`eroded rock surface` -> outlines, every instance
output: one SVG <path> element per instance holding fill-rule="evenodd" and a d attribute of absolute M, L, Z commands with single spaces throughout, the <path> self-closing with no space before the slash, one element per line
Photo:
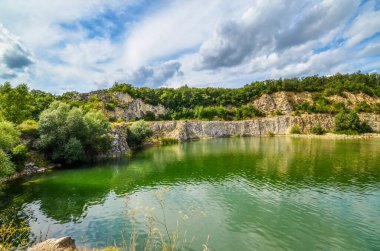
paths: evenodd
<path fill-rule="evenodd" d="M 76 250 L 75 240 L 70 237 L 66 236 L 58 239 L 54 239 L 54 238 L 46 240 L 46 241 L 39 243 L 34 246 L 27 249 L 29 251 L 69 251 Z"/>

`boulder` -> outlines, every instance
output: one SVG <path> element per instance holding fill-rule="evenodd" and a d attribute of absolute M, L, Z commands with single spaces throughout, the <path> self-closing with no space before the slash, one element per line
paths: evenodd
<path fill-rule="evenodd" d="M 27 249 L 29 251 L 66 251 L 77 250 L 75 243 L 75 240 L 70 237 L 66 236 L 58 239 L 53 238 L 37 244 Z"/>

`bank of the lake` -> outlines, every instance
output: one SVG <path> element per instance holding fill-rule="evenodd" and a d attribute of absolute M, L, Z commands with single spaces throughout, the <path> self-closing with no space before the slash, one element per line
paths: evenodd
<path fill-rule="evenodd" d="M 169 146 L 149 148 L 135 153 L 130 159 L 121 159 L 88 168 L 61 170 L 39 175 L 33 179 L 16 183 L 8 187 L 1 199 L 0 215 L 16 222 L 23 221 L 31 228 L 31 238 L 40 239 L 67 236 L 73 237 L 79 247 L 103 247 L 121 243 L 123 233 L 128 237 L 132 230 L 128 227 L 127 210 L 133 208 L 152 208 L 157 215 L 161 215 L 156 197 L 156 192 L 168 188 L 165 197 L 169 230 L 174 229 L 181 212 L 188 216 L 183 226 L 189 241 L 194 236 L 189 249 L 200 250 L 209 235 L 208 248 L 215 250 L 267 250 L 290 249 L 295 250 L 328 249 L 373 250 L 379 246 L 380 227 L 380 171 L 379 138 L 361 139 L 330 139 L 326 136 L 318 138 L 278 136 L 266 137 L 222 138 L 186 142 Z M 136 220 L 138 236 L 143 239 L 147 233 L 142 214 Z M 129 199 L 126 204 L 126 193 Z"/>

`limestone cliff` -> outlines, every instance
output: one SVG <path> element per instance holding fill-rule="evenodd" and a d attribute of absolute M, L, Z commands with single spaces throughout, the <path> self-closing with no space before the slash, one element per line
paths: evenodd
<path fill-rule="evenodd" d="M 303 133 L 309 133 L 314 126 L 318 125 L 327 130 L 333 130 L 334 126 L 334 116 L 327 114 L 311 114 L 313 115 L 291 116 L 280 116 L 269 118 L 261 118 L 253 120 L 237 121 L 173 121 L 151 122 L 150 124 L 155 137 L 170 138 L 174 138 L 183 141 L 195 139 L 208 138 L 238 136 L 246 136 L 265 135 L 270 133 L 279 134 L 288 134 L 292 126 L 298 126 Z M 380 115 L 370 114 L 360 114 L 361 121 L 366 121 L 376 131 L 380 130 Z"/>
<path fill-rule="evenodd" d="M 292 108 L 293 104 L 298 104 L 305 103 L 314 104 L 314 100 L 317 94 L 318 93 L 304 92 L 286 92 L 283 91 L 270 94 L 265 94 L 260 97 L 252 102 L 255 107 L 266 114 L 277 113 L 287 114 L 287 115 L 292 113 Z M 336 95 L 328 96 L 327 99 L 331 102 L 336 102 L 343 103 L 348 109 L 352 109 L 359 103 L 364 102 L 370 105 L 372 105 L 376 103 L 380 103 L 380 99 L 373 97 L 363 93 L 353 93 L 345 92 L 340 96 Z"/>
<path fill-rule="evenodd" d="M 168 109 L 161 105 L 160 104 L 156 105 L 146 104 L 143 100 L 139 99 L 135 99 L 127 93 L 115 92 L 110 93 L 106 93 L 102 91 L 94 91 L 94 92 L 79 94 L 73 97 L 74 100 L 90 102 L 93 102 L 94 108 L 102 110 L 111 120 L 121 119 L 125 121 L 129 121 L 133 119 L 137 119 L 142 118 L 150 112 L 156 116 L 164 115 L 168 113 Z"/>

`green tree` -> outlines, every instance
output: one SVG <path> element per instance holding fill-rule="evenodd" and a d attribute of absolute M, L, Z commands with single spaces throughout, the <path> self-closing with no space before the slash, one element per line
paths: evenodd
<path fill-rule="evenodd" d="M 341 110 L 335 117 L 335 130 L 336 132 L 347 133 L 351 134 L 352 133 L 360 133 L 371 132 L 372 130 L 367 123 L 363 122 L 361 122 L 358 115 L 353 111 L 348 112 L 344 110 Z"/>
<path fill-rule="evenodd" d="M 29 92 L 28 88 L 26 84 L 19 85 L 14 88 L 8 83 L 3 84 L 5 85 L 0 85 L 0 109 L 7 120 L 18 124 L 27 119 L 32 117 L 33 106 L 32 105 L 32 99 Z"/>
<path fill-rule="evenodd" d="M 100 112 L 91 111 L 86 113 L 80 108 L 70 108 L 70 106 L 62 102 L 54 101 L 49 108 L 41 113 L 38 128 L 40 135 L 40 147 L 47 157 L 54 161 L 71 164 L 83 161 L 87 161 L 94 156 L 105 152 L 110 148 L 111 140 L 108 133 L 110 124 L 106 117 Z"/>
<path fill-rule="evenodd" d="M 137 146 L 141 144 L 145 139 L 152 136 L 154 134 L 153 133 L 147 122 L 144 121 L 144 120 L 140 120 L 135 122 L 129 127 L 128 134 L 128 138 L 127 138 L 129 146 Z"/>
<path fill-rule="evenodd" d="M 11 147 L 15 144 L 19 142 L 19 138 L 20 134 L 15 127 L 12 122 L 5 121 L 1 120 L 3 121 L 0 121 L 0 177 L 2 177 L 10 175 L 14 173 L 15 169 L 15 165 L 11 162 L 11 158 L 10 157 L 7 153 Z"/>

